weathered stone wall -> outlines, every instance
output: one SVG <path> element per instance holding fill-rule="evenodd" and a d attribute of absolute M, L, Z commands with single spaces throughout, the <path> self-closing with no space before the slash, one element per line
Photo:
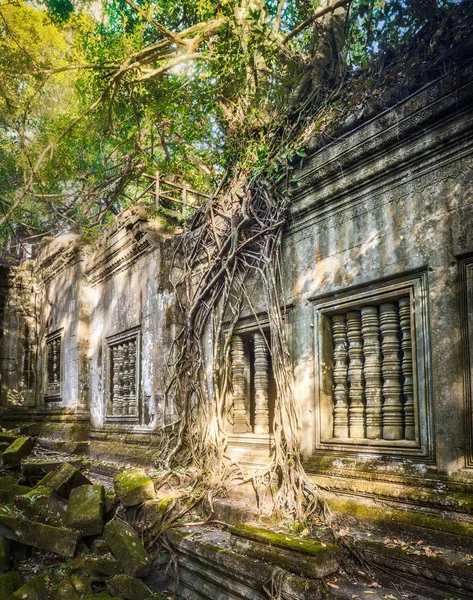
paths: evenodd
<path fill-rule="evenodd" d="M 473 479 L 473 417 L 471 384 L 473 273 L 473 109 L 473 69 L 440 78 L 400 103 L 309 156 L 297 171 L 293 214 L 284 237 L 283 260 L 288 327 L 297 396 L 303 415 L 303 444 L 307 468 L 330 485 L 349 491 L 349 482 L 358 481 L 356 493 L 364 493 L 373 477 L 380 482 L 374 493 L 389 495 L 394 484 L 417 485 L 420 480 L 434 488 L 447 483 L 460 490 L 470 490 Z M 91 247 L 70 236 L 43 244 L 36 261 L 13 277 L 11 291 L 5 303 L 5 329 L 2 350 L 3 404 L 7 403 L 5 388 L 17 389 L 21 370 L 21 320 L 37 318 L 37 370 L 41 375 L 24 400 L 39 407 L 67 407 L 89 414 L 94 439 L 120 438 L 123 432 L 146 435 L 162 425 L 165 368 L 178 320 L 169 275 L 173 243 L 156 222 L 147 221 L 140 207 L 123 212 L 111 230 Z M 265 309 L 259 282 L 254 282 L 253 307 L 244 314 L 236 329 L 244 345 L 235 349 L 243 362 L 238 377 L 247 377 L 252 370 L 260 392 L 271 383 L 251 362 L 267 365 L 253 310 L 265 327 Z M 261 411 L 254 432 L 240 422 L 240 431 L 229 430 L 229 452 L 249 462 L 261 462 L 269 457 L 270 437 Z M 345 409 L 351 434 L 341 434 L 345 426 L 335 425 L 334 386 L 345 378 Z M 378 398 L 381 433 L 367 432 L 367 391 Z M 47 377 L 54 379 L 58 346 L 50 345 L 60 337 L 61 391 L 56 398 L 47 398 Z M 334 343 L 333 315 L 339 316 L 342 329 Z M 362 415 L 357 430 L 351 408 L 357 402 Z M 345 336 L 344 350 L 335 357 L 333 344 Z M 387 383 L 389 369 L 397 370 L 396 381 Z M 409 393 L 413 397 L 410 416 L 406 417 Z M 210 366 L 207 372 L 211 394 Z"/>

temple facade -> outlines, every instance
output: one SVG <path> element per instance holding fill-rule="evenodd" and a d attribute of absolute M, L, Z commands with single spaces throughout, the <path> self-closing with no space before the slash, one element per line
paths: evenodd
<path fill-rule="evenodd" d="M 335 511 L 363 517 L 363 506 L 371 506 L 370 519 L 376 519 L 376 507 L 383 507 L 383 519 L 391 511 L 427 511 L 441 519 L 447 514 L 454 521 L 468 520 L 473 511 L 473 70 L 471 66 L 437 79 L 380 113 L 350 125 L 333 141 L 311 151 L 296 172 L 292 213 L 283 241 L 284 311 L 294 373 L 296 396 L 303 413 L 303 446 L 306 471 L 325 489 Z M 147 220 L 144 209 L 137 206 L 122 213 L 108 233 L 91 246 L 73 234 L 42 241 L 33 257 L 18 267 L 2 267 L 0 284 L 1 346 L 1 421 L 34 424 L 40 434 L 88 442 L 91 457 L 120 456 L 131 462 L 152 465 L 160 428 L 177 417 L 165 401 L 166 364 L 182 318 L 168 275 L 177 240 L 157 221 Z M 231 341 L 231 409 L 228 421 L 229 452 L 244 464 L 262 464 L 270 457 L 275 388 L 271 367 L 269 329 L 260 287 L 255 281 L 252 310 L 243 311 Z"/>

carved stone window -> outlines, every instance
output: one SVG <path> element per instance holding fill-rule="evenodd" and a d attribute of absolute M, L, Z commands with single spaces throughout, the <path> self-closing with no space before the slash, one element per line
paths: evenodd
<path fill-rule="evenodd" d="M 318 393 L 318 448 L 357 449 L 362 446 L 388 452 L 397 447 L 396 454 L 431 456 L 430 365 L 424 275 L 419 275 L 391 283 L 349 293 L 315 302 L 318 337 L 317 346 L 319 361 L 316 386 Z"/>
<path fill-rule="evenodd" d="M 139 330 L 133 329 L 107 338 L 108 356 L 106 375 L 108 380 L 106 404 L 107 408 L 106 414 L 107 420 L 130 422 L 138 422 L 140 418 L 139 387 L 139 377 L 140 337 Z"/>
<path fill-rule="evenodd" d="M 257 332 L 246 334 L 233 334 L 231 348 L 232 364 L 233 416 L 233 434 L 253 433 L 260 435 L 272 433 L 272 418 L 274 403 L 274 384 L 272 373 L 268 338 L 264 333 Z"/>
<path fill-rule="evenodd" d="M 62 329 L 48 335 L 46 338 L 45 349 L 45 370 L 44 374 L 45 386 L 45 391 L 44 396 L 45 400 L 61 400 L 62 372 Z"/>
<path fill-rule="evenodd" d="M 334 409 L 333 438 L 401 440 L 416 440 L 415 425 L 410 307 L 410 297 L 404 297 L 394 302 L 369 305 L 332 316 L 333 370 L 334 389 L 333 394 Z"/>

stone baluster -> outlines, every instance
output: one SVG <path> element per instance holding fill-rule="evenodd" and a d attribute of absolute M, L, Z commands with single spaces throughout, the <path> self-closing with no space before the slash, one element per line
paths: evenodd
<path fill-rule="evenodd" d="M 117 384 L 114 393 L 115 414 L 119 416 L 123 415 L 123 360 L 124 356 L 122 343 L 116 346 L 116 360 L 117 380 Z"/>
<path fill-rule="evenodd" d="M 129 374 L 129 397 L 128 414 L 134 417 L 138 415 L 137 404 L 136 389 L 137 391 L 136 378 L 136 341 L 132 339 L 129 343 L 129 367 L 130 365 Z"/>
<path fill-rule="evenodd" d="M 382 366 L 384 402 L 382 410 L 383 418 L 383 438 L 387 440 L 398 440 L 403 439 L 403 408 L 401 398 L 401 384 L 400 380 L 401 372 L 399 332 L 400 334 L 399 311 L 397 304 L 391 303 L 380 304 L 380 326 L 382 337 L 382 345 L 383 361 Z"/>
<path fill-rule="evenodd" d="M 348 348 L 349 364 L 348 370 L 349 390 L 349 434 L 350 438 L 365 438 L 365 411 L 363 403 L 363 353 L 362 346 L 361 317 L 359 311 L 348 311 L 347 316 Z"/>
<path fill-rule="evenodd" d="M 269 372 L 268 349 L 265 336 L 260 333 L 254 333 L 254 382 L 255 404 L 255 414 L 254 433 L 259 434 L 269 434 L 269 411 L 268 407 L 269 395 Z"/>
<path fill-rule="evenodd" d="M 333 343 L 334 351 L 333 355 L 334 361 L 334 369 L 333 373 L 334 385 L 334 421 L 333 434 L 335 438 L 348 438 L 349 434 L 348 423 L 348 378 L 347 341 L 346 320 L 345 315 L 334 315 L 332 319 Z"/>
<path fill-rule="evenodd" d="M 237 335 L 233 335 L 231 346 L 232 364 L 232 377 L 233 399 L 233 429 L 234 433 L 246 433 L 251 431 L 247 412 L 245 406 L 246 391 L 245 368 L 244 343 L 242 337 Z"/>
<path fill-rule="evenodd" d="M 111 410 L 112 416 L 117 416 L 117 408 L 118 386 L 118 377 L 119 379 L 118 370 L 118 347 L 114 345 L 111 349 L 111 363 L 112 375 L 111 398 Z"/>
<path fill-rule="evenodd" d="M 122 414 L 128 416 L 130 387 L 129 382 L 130 369 L 129 358 L 129 342 L 125 342 L 123 345 L 123 361 L 122 384 L 122 389 L 123 407 Z"/>
<path fill-rule="evenodd" d="M 381 364 L 380 332 L 378 306 L 366 306 L 361 309 L 363 343 L 364 363 L 365 392 L 366 404 L 366 437 L 369 439 L 382 439 L 382 387 Z"/>
<path fill-rule="evenodd" d="M 415 425 L 414 402 L 413 370 L 412 353 L 411 315 L 410 308 L 410 298 L 406 297 L 399 300 L 400 321 L 400 325 L 402 336 L 401 344 L 403 353 L 401 366 L 404 380 L 403 384 L 404 406 L 404 438 L 408 440 L 415 440 Z"/>

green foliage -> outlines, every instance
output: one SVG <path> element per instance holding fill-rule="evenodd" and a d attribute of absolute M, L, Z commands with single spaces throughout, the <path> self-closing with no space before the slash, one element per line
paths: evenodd
<path fill-rule="evenodd" d="M 256 177 L 264 176 L 277 183 L 287 179 L 287 166 L 303 161 L 305 140 L 280 134 L 297 114 L 291 104 L 303 78 L 309 73 L 324 37 L 320 27 L 307 26 L 286 45 L 282 38 L 311 15 L 319 3 L 269 0 L 221 0 L 217 3 L 209 0 L 156 0 L 105 0 L 99 12 L 97 4 L 81 0 L 45 0 L 46 11 L 15 0 L 0 6 L 0 235 L 7 236 L 20 225 L 32 232 L 74 230 L 92 239 L 125 207 L 136 202 L 149 183 L 140 174 L 159 172 L 169 179 L 205 192 L 213 191 L 225 172 L 238 166 Z M 349 14 L 346 53 L 349 69 L 355 73 L 368 69 L 374 59 L 389 59 L 400 45 L 415 38 L 433 18 L 440 19 L 453 5 L 446 0 L 353 0 Z M 167 31 L 174 35 L 194 27 L 184 41 L 194 39 L 216 18 L 220 23 L 212 34 L 204 35 L 196 46 L 199 59 L 182 62 L 158 75 L 147 75 L 184 51 L 176 42 L 168 44 L 163 52 L 151 50 L 166 41 Z M 334 113 L 329 110 L 310 125 L 313 131 L 322 131 Z"/>

